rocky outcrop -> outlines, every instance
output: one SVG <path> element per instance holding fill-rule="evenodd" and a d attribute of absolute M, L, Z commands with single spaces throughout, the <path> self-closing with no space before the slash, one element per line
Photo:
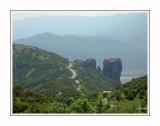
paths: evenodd
<path fill-rule="evenodd" d="M 88 59 L 83 63 L 83 65 L 85 68 L 89 68 L 96 69 L 96 60 L 92 58 Z"/>
<path fill-rule="evenodd" d="M 103 74 L 109 77 L 114 80 L 118 83 L 122 83 L 120 82 L 120 78 L 122 70 L 122 63 L 120 58 L 106 58 L 105 60 L 104 58 L 103 67 L 104 65 L 103 70 Z"/>
<path fill-rule="evenodd" d="M 83 67 L 84 61 L 82 60 L 74 60 L 73 63 L 79 66 Z"/>

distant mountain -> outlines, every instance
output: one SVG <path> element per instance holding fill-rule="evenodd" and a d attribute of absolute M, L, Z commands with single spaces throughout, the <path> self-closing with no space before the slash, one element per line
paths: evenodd
<path fill-rule="evenodd" d="M 88 58 L 95 58 L 97 62 L 97 65 L 101 66 L 102 69 L 102 65 L 104 58 L 109 57 L 118 57 L 122 59 L 122 65 L 123 63 L 122 69 L 123 71 L 138 70 L 142 70 L 147 71 L 147 56 L 146 49 L 140 49 L 136 48 L 141 44 L 137 42 L 137 45 L 132 47 L 130 44 L 102 36 L 92 36 L 86 37 L 88 36 L 68 35 L 58 35 L 50 33 L 45 32 L 45 33 L 38 34 L 28 38 L 21 39 L 14 41 L 14 43 L 35 46 L 42 49 L 52 52 L 54 52 L 68 58 L 68 59 L 72 61 L 76 59 L 80 59 L 85 60 Z M 146 47 L 147 43 L 144 43 L 143 47 Z"/>
<path fill-rule="evenodd" d="M 28 46 L 20 44 L 14 44 L 13 47 L 13 83 L 14 85 L 18 84 L 23 86 L 24 88 L 44 94 L 51 97 L 55 97 L 59 94 L 61 94 L 62 95 L 57 98 L 60 100 L 68 101 L 68 98 L 72 97 L 76 98 L 82 96 L 81 92 L 80 92 L 76 90 L 78 85 L 76 84 L 74 79 L 69 78 L 72 74 L 67 67 L 69 65 L 69 61 L 65 58 L 54 53 L 52 53 L 36 48 L 37 47 Z M 82 75 L 80 79 L 81 79 L 82 82 L 85 77 L 88 80 L 84 80 L 83 87 L 82 93 L 87 95 L 88 94 L 92 92 L 95 92 L 105 90 L 112 88 L 115 84 L 115 82 L 111 79 L 103 75 L 102 72 L 95 72 L 89 69 L 88 70 L 84 70 L 85 73 L 90 72 L 88 71 L 92 72 L 92 77 L 86 77 L 86 75 Z M 97 80 L 97 76 L 98 76 L 100 80 Z M 62 96 L 66 96 L 62 98 Z"/>
<path fill-rule="evenodd" d="M 143 30 L 144 29 L 145 30 L 147 26 L 145 26 L 146 19 L 146 13 L 130 13 L 128 14 L 119 14 L 108 16 L 86 17 L 88 16 L 44 16 L 29 18 L 23 20 L 17 21 L 13 21 L 13 40 L 31 36 L 40 33 L 45 32 L 49 32 L 61 35 L 72 34 L 74 34 L 86 36 L 103 35 L 108 36 L 112 35 L 115 38 L 120 36 L 123 34 L 118 34 L 111 29 L 113 29 L 117 28 L 118 31 L 129 30 L 124 28 L 126 27 L 130 27 L 130 26 L 134 29 L 131 31 L 125 31 L 125 37 L 132 35 L 132 33 L 135 33 L 136 28 L 137 30 L 137 34 L 139 29 Z M 133 24 L 134 20 L 135 22 L 139 21 L 144 24 L 145 27 L 137 27 L 140 26 L 136 23 Z M 131 25 L 129 20 L 132 20 Z M 141 19 L 143 20 L 139 20 L 139 16 Z M 125 27 L 123 27 L 124 25 L 125 23 Z"/>
<path fill-rule="evenodd" d="M 98 34 L 101 35 L 106 36 L 119 40 L 123 42 L 128 43 L 128 46 L 137 48 L 138 49 L 145 52 L 146 54 L 147 48 L 147 37 L 148 31 L 147 22 L 148 24 L 147 17 L 148 19 L 147 14 L 143 13 L 127 19 L 126 20 L 115 25 L 112 28 L 108 29 L 107 29 L 103 32 Z"/>

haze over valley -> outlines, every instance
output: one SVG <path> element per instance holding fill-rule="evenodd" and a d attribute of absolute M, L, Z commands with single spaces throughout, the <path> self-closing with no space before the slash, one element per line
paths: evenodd
<path fill-rule="evenodd" d="M 117 14 L 110 16 L 98 16 L 94 17 L 82 16 L 44 16 L 28 18 L 23 20 L 17 21 L 13 21 L 13 37 L 14 43 L 29 45 L 35 46 L 45 50 L 59 54 L 62 56 L 67 58 L 71 61 L 78 59 L 86 60 L 88 58 L 95 58 L 97 62 L 97 66 L 99 66 L 103 69 L 102 63 L 104 58 L 109 57 L 118 57 L 122 59 L 123 66 L 122 71 L 122 78 L 129 78 L 141 76 L 147 73 L 147 13 L 130 13 L 126 14 Z"/>

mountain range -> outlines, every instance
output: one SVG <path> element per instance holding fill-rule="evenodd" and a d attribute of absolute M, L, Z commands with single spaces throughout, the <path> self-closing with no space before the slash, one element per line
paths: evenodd
<path fill-rule="evenodd" d="M 28 37 L 44 32 L 48 32 L 57 34 L 61 35 L 74 34 L 78 35 L 87 36 L 104 35 L 108 37 L 111 36 L 119 38 L 123 38 L 120 36 L 122 35 L 126 37 L 133 35 L 141 33 L 142 38 L 143 36 L 141 31 L 145 31 L 147 28 L 147 13 L 129 13 L 127 14 L 117 14 L 109 16 L 98 16 L 94 17 L 82 16 L 47 16 L 33 17 L 22 20 L 13 20 L 13 40 L 16 40 L 21 38 Z"/>
<path fill-rule="evenodd" d="M 126 75 L 129 77 L 146 75 L 147 71 L 147 58 L 148 30 L 147 13 L 130 13 L 128 14 L 117 14 L 109 16 L 99 16 L 95 17 L 79 16 L 44 16 L 29 18 L 17 21 L 13 20 L 13 48 L 12 52 L 13 84 L 13 97 L 12 101 L 13 113 L 113 113 L 148 113 L 148 93 L 147 76 L 140 77 L 132 80 L 125 84 L 121 84 L 120 77 Z"/>
<path fill-rule="evenodd" d="M 143 73 L 147 73 L 147 32 L 148 28 L 147 23 L 147 13 L 131 13 L 127 14 L 118 14 L 110 16 L 99 16 L 95 17 L 79 16 L 43 16 L 30 18 L 18 21 L 13 21 L 13 37 L 14 43 L 20 44 L 31 45 L 52 52 L 54 52 L 62 56 L 67 58 L 71 61 L 78 59 L 86 60 L 88 58 L 95 58 L 98 65 L 102 68 L 103 59 L 107 57 L 121 57 L 123 64 L 123 72 L 138 71 L 143 71 Z"/>
<path fill-rule="evenodd" d="M 130 45 L 129 43 L 125 43 L 120 41 L 105 37 L 99 36 L 92 36 L 88 37 L 73 35 L 65 35 L 63 36 L 45 32 L 40 34 L 35 35 L 28 38 L 20 39 L 13 42 L 17 44 L 22 44 L 34 46 L 47 51 L 54 52 L 62 56 L 67 58 L 71 61 L 75 60 L 76 59 L 86 60 L 88 58 L 95 58 L 97 62 L 97 66 L 98 64 L 102 69 L 102 63 L 105 57 L 118 57 L 122 59 L 123 65 L 123 71 L 138 70 L 142 70 L 146 71 L 147 67 L 147 54 L 145 49 L 140 49 Z M 136 46 L 140 45 L 141 44 L 137 44 Z"/>

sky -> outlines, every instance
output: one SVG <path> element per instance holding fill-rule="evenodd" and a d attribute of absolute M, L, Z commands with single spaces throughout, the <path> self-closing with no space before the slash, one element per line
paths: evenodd
<path fill-rule="evenodd" d="M 12 11 L 12 16 L 13 20 L 21 20 L 32 17 L 47 16 L 66 16 L 70 15 L 75 16 L 93 16 L 91 17 L 98 16 L 107 16 L 114 15 L 119 13 L 120 14 L 133 13 L 130 11 Z"/>

